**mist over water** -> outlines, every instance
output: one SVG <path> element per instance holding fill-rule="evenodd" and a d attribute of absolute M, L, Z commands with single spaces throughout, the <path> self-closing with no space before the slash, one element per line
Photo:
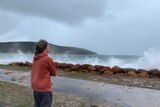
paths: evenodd
<path fill-rule="evenodd" d="M 140 69 L 138 68 L 149 69 L 160 69 L 160 51 L 153 49 L 149 49 L 149 50 L 144 52 L 142 56 L 124 55 L 77 55 L 59 54 L 48 54 L 55 60 L 53 61 L 64 63 L 81 64 L 89 64 L 96 65 L 111 66 L 111 67 L 116 65 L 121 67 L 128 68 L 133 68 Z M 32 62 L 32 61 L 34 54 L 25 54 L 20 51 L 17 53 L 0 53 L 0 64 L 6 64 L 17 61 L 21 61 L 23 62 L 27 61 Z"/>

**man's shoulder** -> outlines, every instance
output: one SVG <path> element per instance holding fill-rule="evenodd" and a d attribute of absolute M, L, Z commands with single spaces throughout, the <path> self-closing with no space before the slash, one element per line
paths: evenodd
<path fill-rule="evenodd" d="M 51 61 L 53 59 L 49 56 L 45 56 L 44 59 L 45 60 Z"/>

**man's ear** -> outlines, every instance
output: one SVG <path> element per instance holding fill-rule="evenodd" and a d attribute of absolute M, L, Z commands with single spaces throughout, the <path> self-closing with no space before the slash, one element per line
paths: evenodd
<path fill-rule="evenodd" d="M 49 48 L 47 46 L 46 51 L 46 53 L 49 53 Z"/>

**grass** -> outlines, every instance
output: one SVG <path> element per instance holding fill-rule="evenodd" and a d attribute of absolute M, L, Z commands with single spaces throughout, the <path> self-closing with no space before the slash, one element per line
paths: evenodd
<path fill-rule="evenodd" d="M 31 67 L 23 66 L 14 66 L 8 65 L 0 64 L 0 69 L 12 70 L 23 71 L 28 71 L 32 68 Z"/>
<path fill-rule="evenodd" d="M 32 91 L 29 87 L 25 86 L 19 85 L 12 83 L 0 81 L 0 107 L 33 107 L 34 103 L 32 92 Z M 93 103 L 96 104 L 98 104 L 94 102 L 96 101 L 90 101 L 77 96 L 74 96 L 66 93 L 54 91 L 53 94 L 53 101 L 52 106 L 55 107 L 86 107 L 86 105 L 89 105 Z M 101 103 L 100 101 L 98 105 L 102 104 Z"/>
<path fill-rule="evenodd" d="M 0 81 L 0 102 L 3 102 L 3 106 L 4 105 L 7 107 L 27 107 L 31 106 L 33 102 L 31 90 L 30 88 L 19 85 L 11 84 L 13 83 L 4 82 Z"/>

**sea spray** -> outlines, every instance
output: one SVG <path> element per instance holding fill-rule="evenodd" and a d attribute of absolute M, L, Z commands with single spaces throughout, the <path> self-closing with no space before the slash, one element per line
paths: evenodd
<path fill-rule="evenodd" d="M 60 54 L 49 54 L 53 59 L 54 61 L 62 63 L 82 64 L 88 64 L 97 65 L 110 66 L 112 67 L 116 65 L 125 68 L 133 68 L 140 69 L 138 68 L 151 69 L 156 69 L 154 68 L 160 69 L 160 51 L 159 51 L 156 49 L 149 49 L 149 50 L 144 52 L 142 56 L 126 55 L 78 55 Z M 7 64 L 13 62 L 23 62 L 27 61 L 32 62 L 32 61 L 34 54 L 28 53 L 24 53 L 20 51 L 17 53 L 0 53 L 0 64 Z"/>

